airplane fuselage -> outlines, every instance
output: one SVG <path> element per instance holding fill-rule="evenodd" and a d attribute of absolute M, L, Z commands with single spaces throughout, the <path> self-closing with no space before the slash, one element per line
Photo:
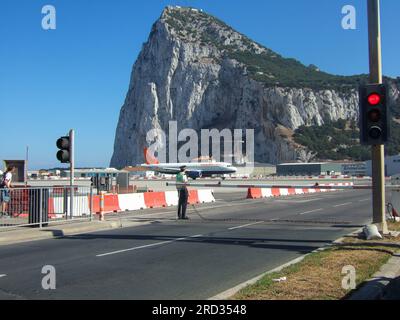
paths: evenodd
<path fill-rule="evenodd" d="M 143 164 L 142 167 L 147 168 L 151 171 L 158 172 L 164 174 L 174 174 L 180 171 L 180 167 L 185 166 L 188 172 L 201 172 L 201 177 L 208 177 L 214 175 L 232 174 L 237 172 L 237 169 L 233 166 L 231 164 L 227 163 L 213 162 L 215 163 L 172 163 L 150 164 Z"/>

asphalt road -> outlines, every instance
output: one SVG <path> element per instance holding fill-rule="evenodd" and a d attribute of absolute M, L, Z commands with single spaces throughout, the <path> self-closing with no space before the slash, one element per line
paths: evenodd
<path fill-rule="evenodd" d="M 369 191 L 341 191 L 271 199 L 243 200 L 243 193 L 216 193 L 217 203 L 199 206 L 189 210 L 190 221 L 176 221 L 174 208 L 156 209 L 129 215 L 130 219 L 151 222 L 141 226 L 25 243 L 0 247 L 0 299 L 206 299 L 317 248 L 327 245 L 337 238 L 350 232 L 370 221 L 371 213 L 371 196 Z M 41 271 L 44 265 L 53 265 L 56 270 L 56 290 L 43 290 L 41 284 L 44 275 Z"/>

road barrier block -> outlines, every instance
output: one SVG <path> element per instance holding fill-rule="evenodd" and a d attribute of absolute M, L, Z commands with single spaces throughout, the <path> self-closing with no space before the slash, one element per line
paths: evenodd
<path fill-rule="evenodd" d="M 260 188 L 248 188 L 248 191 L 247 198 L 254 199 L 262 198 L 263 197 L 262 194 L 262 189 Z"/>
<path fill-rule="evenodd" d="M 298 195 L 300 194 L 304 194 L 304 190 L 301 188 L 296 188 L 295 190 L 295 194 Z"/>
<path fill-rule="evenodd" d="M 49 205 L 48 207 L 49 217 L 62 217 L 65 213 L 70 217 L 70 196 L 63 198 L 65 197 L 56 194 L 54 197 L 49 197 Z M 84 215 L 88 215 L 90 213 L 89 206 L 89 197 L 86 195 L 74 195 L 74 202 L 73 204 L 74 208 L 73 217 L 80 217 Z"/>
<path fill-rule="evenodd" d="M 106 194 L 104 198 L 104 211 L 115 212 L 121 211 L 120 210 L 119 203 L 117 194 Z"/>
<path fill-rule="evenodd" d="M 123 211 L 138 210 L 147 208 L 146 207 L 146 206 L 143 193 L 134 193 L 130 194 L 118 194 L 118 198 L 120 209 Z"/>
<path fill-rule="evenodd" d="M 167 206 L 176 206 L 178 205 L 179 197 L 178 191 L 166 191 L 165 194 L 166 202 Z"/>
<path fill-rule="evenodd" d="M 118 195 L 116 194 L 105 194 L 104 197 L 104 213 L 108 213 L 117 212 L 121 210 L 119 206 Z M 95 213 L 100 213 L 100 195 L 94 195 L 93 198 L 93 206 L 92 211 Z M 88 196 L 88 201 L 90 201 L 89 197 Z"/>
<path fill-rule="evenodd" d="M 280 196 L 288 196 L 289 194 L 288 188 L 279 188 L 280 192 Z"/>
<path fill-rule="evenodd" d="M 166 199 L 165 192 L 146 192 L 145 194 L 144 192 L 144 197 L 145 203 L 147 208 L 155 208 L 166 207 L 167 205 Z"/>
<path fill-rule="evenodd" d="M 197 191 L 198 193 L 199 202 L 202 203 L 209 203 L 214 202 L 216 201 L 213 194 L 213 190 L 209 189 L 201 189 Z"/>
<path fill-rule="evenodd" d="M 263 188 L 261 189 L 262 191 L 262 197 L 264 198 L 268 198 L 273 196 L 272 193 L 271 189 L 267 188 Z"/>
<path fill-rule="evenodd" d="M 189 190 L 189 193 L 188 204 L 199 204 L 200 202 L 198 194 L 198 191 L 196 190 Z"/>
<path fill-rule="evenodd" d="M 280 189 L 281 188 L 271 188 L 272 195 L 273 197 L 277 197 L 281 196 Z"/>

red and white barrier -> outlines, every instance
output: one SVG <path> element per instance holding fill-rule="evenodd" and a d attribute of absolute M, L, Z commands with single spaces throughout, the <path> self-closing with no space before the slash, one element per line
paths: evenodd
<path fill-rule="evenodd" d="M 118 196 L 119 206 L 121 211 L 129 211 L 138 210 L 146 208 L 146 206 L 143 193 L 134 193 L 130 194 L 119 194 Z"/>
<path fill-rule="evenodd" d="M 261 188 L 249 187 L 248 190 L 247 198 L 254 199 L 285 196 L 303 194 L 325 192 L 334 191 L 338 191 L 338 189 L 325 189 L 316 187 L 310 188 L 311 187 L 300 188 L 296 188 L 286 187 L 281 188 L 277 186 L 278 187 L 266 188 Z M 354 184 L 351 182 L 346 182 L 342 183 L 319 184 L 320 187 L 329 186 L 351 186 Z"/>
<path fill-rule="evenodd" d="M 150 192 L 126 194 L 108 194 L 104 195 L 104 213 L 118 212 L 123 211 L 131 211 L 152 208 L 158 208 L 172 206 L 177 206 L 179 197 L 177 191 L 164 191 L 162 192 Z M 207 189 L 205 190 L 189 190 L 189 196 L 188 203 L 191 204 L 205 203 L 216 202 L 211 189 Z M 93 213 L 100 213 L 100 196 L 93 196 Z M 86 200 L 87 204 L 89 200 L 87 196 Z M 77 211 L 77 215 L 82 214 Z"/>
<path fill-rule="evenodd" d="M 165 195 L 167 206 L 177 206 L 178 204 L 178 191 L 167 191 L 166 190 Z"/>
<path fill-rule="evenodd" d="M 57 217 L 61 217 L 64 210 L 64 201 L 67 203 L 66 213 L 69 217 L 70 213 L 70 199 L 69 195 L 66 199 L 61 196 L 59 197 L 49 197 L 48 204 L 48 210 L 49 218 Z M 73 215 L 75 217 L 82 216 L 83 213 L 87 214 L 90 212 L 89 207 L 88 196 L 75 195 L 73 199 L 74 210 Z"/>
<path fill-rule="evenodd" d="M 211 203 L 216 201 L 213 194 L 213 190 L 209 189 L 199 189 L 201 190 L 197 190 L 199 201 L 201 203 Z"/>

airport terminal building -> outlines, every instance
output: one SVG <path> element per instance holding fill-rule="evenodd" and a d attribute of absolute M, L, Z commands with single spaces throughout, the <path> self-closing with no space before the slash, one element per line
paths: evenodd
<path fill-rule="evenodd" d="M 326 162 L 328 163 L 285 163 L 277 165 L 277 176 L 300 176 L 307 175 L 311 176 L 328 175 L 340 175 L 342 170 L 342 163 L 332 163 Z"/>
<path fill-rule="evenodd" d="M 385 159 L 385 176 L 393 176 L 399 174 L 400 174 L 400 153 L 399 155 L 391 156 L 386 156 Z M 367 161 L 366 164 L 366 170 L 368 175 L 372 175 L 372 165 L 371 161 Z"/>

